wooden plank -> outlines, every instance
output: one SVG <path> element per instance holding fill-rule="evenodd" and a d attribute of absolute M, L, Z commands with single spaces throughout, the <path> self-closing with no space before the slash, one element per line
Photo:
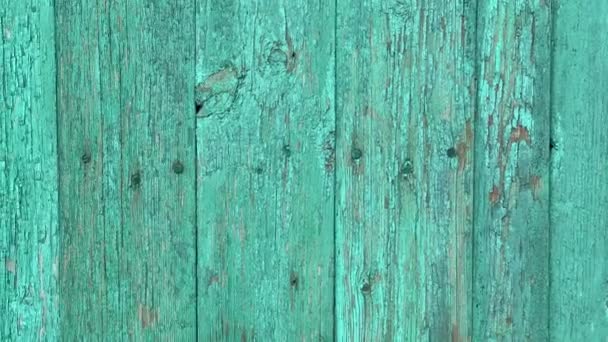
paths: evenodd
<path fill-rule="evenodd" d="M 473 80 L 475 35 L 475 3 L 468 1 L 444 0 L 419 1 L 407 0 L 353 2 L 340 0 L 337 9 L 337 50 L 337 135 L 336 312 L 336 332 L 338 341 L 390 341 L 394 340 L 467 341 L 471 335 L 471 266 L 473 111 L 475 89 Z"/>
<path fill-rule="evenodd" d="M 229 0 L 223 1 L 199 0 L 197 12 L 197 120 L 199 260 L 198 273 L 199 339 L 203 341 L 232 340 L 290 341 L 333 340 L 333 291 L 334 109 L 334 29 L 335 11 L 333 2 L 249 1 Z"/>
<path fill-rule="evenodd" d="M 605 15 L 608 11 L 608 2 L 598 0 L 580 2 L 559 1 L 555 11 L 552 113 L 551 220 L 551 339 L 555 341 L 604 341 L 608 335 L 607 295 L 608 291 L 608 264 L 606 257 L 608 250 L 608 217 L 604 208 L 608 200 L 608 174 L 606 170 L 606 159 L 608 148 L 608 137 L 605 124 L 608 101 L 606 94 L 608 87 L 608 23 Z"/>
<path fill-rule="evenodd" d="M 2 0 L 0 4 L 0 276 L 0 341 L 21 341 L 54 340 L 58 337 L 57 284 L 57 180 L 55 86 L 55 66 L 53 1 L 24 2 L 20 1 Z"/>
<path fill-rule="evenodd" d="M 61 218 L 62 237 L 61 290 L 62 337 L 66 340 L 79 340 L 85 337 L 98 340 L 150 339 L 193 340 L 196 331 L 195 291 L 195 176 L 193 87 L 194 81 L 194 0 L 165 1 L 80 1 L 57 0 L 57 27 Z"/>
<path fill-rule="evenodd" d="M 476 128 L 475 168 L 474 317 L 474 340 L 518 340 L 547 341 L 548 335 L 549 188 L 550 83 L 550 55 L 551 15 L 550 4 L 542 0 L 520 0 L 508 2 L 495 0 L 479 2 L 478 17 L 478 112 Z"/>
<path fill-rule="evenodd" d="M 62 339 L 77 340 L 86 337 L 100 340 L 107 336 L 120 336 L 123 316 L 120 298 L 119 252 L 118 237 L 121 230 L 120 209 L 120 161 L 116 158 L 119 142 L 120 128 L 117 124 L 120 104 L 112 94 L 117 91 L 117 87 L 103 89 L 102 80 L 109 75 L 109 70 L 102 69 L 102 62 L 110 57 L 114 64 L 118 64 L 116 56 L 110 56 L 103 47 L 108 45 L 109 8 L 98 8 L 95 1 L 85 1 L 77 4 L 67 1 L 56 1 L 57 59 L 57 86 L 59 137 L 58 146 L 59 154 L 61 253 L 59 264 L 61 297 L 60 302 Z M 104 95 L 116 105 L 102 112 Z M 106 80 L 105 87 L 114 85 Z"/>

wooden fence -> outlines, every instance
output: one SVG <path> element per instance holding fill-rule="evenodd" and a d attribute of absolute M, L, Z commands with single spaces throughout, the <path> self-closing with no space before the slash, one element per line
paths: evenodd
<path fill-rule="evenodd" d="M 0 0 L 0 341 L 103 340 L 242 341 L 605 341 L 608 337 L 608 31 L 608 2 L 604 0 L 300 0 Z"/>

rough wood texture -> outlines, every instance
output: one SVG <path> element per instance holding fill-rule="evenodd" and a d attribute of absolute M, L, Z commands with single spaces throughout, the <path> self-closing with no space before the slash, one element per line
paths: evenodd
<path fill-rule="evenodd" d="M 252 1 L 229 0 L 225 1 L 199 0 L 197 11 L 197 75 L 196 98 L 197 117 L 198 181 L 198 247 L 199 339 L 205 341 L 220 340 L 239 341 L 329 341 L 333 340 L 334 153 L 335 106 L 334 91 L 334 28 L 335 10 L 332 2 Z"/>
<path fill-rule="evenodd" d="M 57 285 L 57 202 L 57 171 L 55 91 L 55 80 L 54 13 L 52 1 L 38 1 L 30 3 L 20 1 L 2 0 L 0 4 L 0 280 L 0 341 L 15 341 L 57 340 L 58 334 Z"/>
<path fill-rule="evenodd" d="M 196 331 L 195 292 L 195 178 L 193 86 L 194 78 L 194 1 L 80 1 L 57 0 L 57 33 L 59 137 L 62 253 L 60 262 L 61 312 L 62 336 L 64 340 L 80 340 L 85 337 L 96 340 L 150 339 L 159 340 L 193 340 Z"/>
<path fill-rule="evenodd" d="M 337 57 L 337 128 L 336 297 L 336 332 L 338 341 L 428 340 L 433 341 L 468 340 L 471 333 L 471 269 L 473 106 L 475 91 L 473 79 L 475 3 L 466 1 L 396 1 L 338 2 L 337 29 L 338 52 Z"/>
<path fill-rule="evenodd" d="M 475 157 L 475 181 L 474 304 L 474 340 L 546 341 L 548 336 L 549 226 L 549 163 L 550 107 L 550 4 L 542 0 L 520 0 L 508 2 L 497 0 L 479 2 L 478 15 L 478 100 L 475 133 L 476 140 Z"/>
<path fill-rule="evenodd" d="M 601 209 L 608 200 L 606 109 L 605 89 L 608 85 L 608 4 L 602 1 L 513 0 L 369 0 L 363 1 L 213 0 L 0 0 L 0 340 L 346 341 L 603 341 L 608 335 L 608 269 L 605 262 L 608 220 Z"/>
<path fill-rule="evenodd" d="M 608 155 L 608 136 L 606 132 L 606 122 L 608 78 L 608 24 L 606 17 L 608 2 L 600 0 L 592 0 L 583 2 L 560 1 L 554 11 L 554 53 L 553 76 L 551 198 L 551 341 L 604 341 L 608 335 L 608 264 L 605 259 L 608 252 L 608 217 L 604 208 L 608 200 L 608 174 L 606 170 L 606 159 Z"/>

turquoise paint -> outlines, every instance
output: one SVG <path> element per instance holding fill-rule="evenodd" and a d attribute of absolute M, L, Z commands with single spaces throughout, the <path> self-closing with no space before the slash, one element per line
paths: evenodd
<path fill-rule="evenodd" d="M 509 340 L 554 341 L 603 340 L 607 335 L 605 256 L 605 135 L 603 121 L 607 22 L 603 19 L 604 2 L 430 0 L 348 1 L 323 2 L 178 0 L 174 1 L 41 1 L 34 3 L 0 0 L 0 28 L 0 340 L 177 340 L 496 341 Z"/>

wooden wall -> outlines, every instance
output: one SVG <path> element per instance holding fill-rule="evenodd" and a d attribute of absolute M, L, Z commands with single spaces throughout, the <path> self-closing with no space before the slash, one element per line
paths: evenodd
<path fill-rule="evenodd" d="M 65 340 L 298 341 L 602 341 L 608 338 L 608 217 L 603 209 L 608 200 L 608 96 L 608 3 L 602 0 L 361 0 L 355 1 L 167 0 L 0 0 L 0 341 Z"/>

